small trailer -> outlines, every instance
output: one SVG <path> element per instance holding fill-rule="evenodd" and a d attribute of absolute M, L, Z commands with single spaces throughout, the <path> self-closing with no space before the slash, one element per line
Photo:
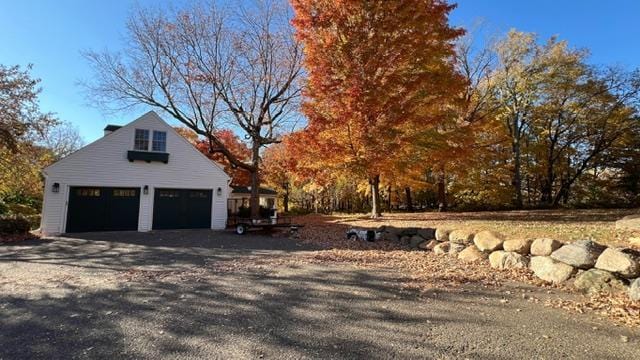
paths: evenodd
<path fill-rule="evenodd" d="M 289 228 L 291 234 L 297 233 L 298 229 L 304 225 L 292 223 L 291 217 L 278 217 L 275 215 L 268 218 L 258 219 L 254 219 L 238 217 L 229 217 L 227 221 L 227 226 L 234 228 L 236 234 L 243 235 L 251 229 L 257 229 L 268 230 L 278 228 Z"/>

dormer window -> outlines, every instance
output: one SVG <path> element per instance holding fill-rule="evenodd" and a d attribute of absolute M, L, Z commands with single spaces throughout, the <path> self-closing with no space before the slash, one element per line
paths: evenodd
<path fill-rule="evenodd" d="M 153 131 L 153 136 L 150 145 L 150 130 L 144 129 L 135 129 L 134 150 L 141 151 L 166 152 L 166 143 L 167 133 L 164 131 Z"/>
<path fill-rule="evenodd" d="M 153 131 L 152 151 L 159 152 L 166 152 L 166 132 L 162 131 Z"/>
<path fill-rule="evenodd" d="M 167 133 L 164 131 L 157 131 L 145 129 L 135 129 L 134 144 L 134 150 L 129 150 L 127 153 L 127 159 L 131 162 L 138 160 L 144 161 L 148 163 L 153 162 L 159 162 L 168 163 L 169 155 L 166 151 L 167 147 L 166 140 L 167 142 Z M 150 141 L 150 132 L 152 132 L 152 137 Z"/>
<path fill-rule="evenodd" d="M 135 129 L 134 148 L 134 150 L 143 151 L 148 151 L 149 147 L 149 130 L 141 129 Z"/>

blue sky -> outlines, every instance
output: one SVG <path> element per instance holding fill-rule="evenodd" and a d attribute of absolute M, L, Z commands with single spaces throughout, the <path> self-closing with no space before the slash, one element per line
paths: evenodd
<path fill-rule="evenodd" d="M 0 5 L 0 63 L 6 65 L 33 63 L 33 75 L 42 79 L 41 106 L 43 110 L 57 113 L 58 117 L 76 125 L 87 142 L 94 140 L 102 134 L 102 128 L 109 123 L 121 124 L 130 121 L 136 114 L 105 114 L 90 106 L 90 102 L 77 82 L 92 76 L 86 61 L 80 56 L 83 50 L 120 49 L 123 43 L 125 21 L 133 5 L 149 6 L 157 2 L 149 0 L 113 0 L 109 1 L 77 0 L 27 0 L 17 1 L 3 0 Z M 511 28 L 540 34 L 543 39 L 555 34 L 568 41 L 572 46 L 591 49 L 591 62 L 597 64 L 617 64 L 630 68 L 640 67 L 640 0 L 459 0 L 457 9 L 452 13 L 451 24 L 467 27 L 482 21 L 485 31 L 503 33 Z"/>

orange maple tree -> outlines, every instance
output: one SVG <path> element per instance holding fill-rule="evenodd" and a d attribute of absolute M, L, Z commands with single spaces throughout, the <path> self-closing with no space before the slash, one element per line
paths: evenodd
<path fill-rule="evenodd" d="M 196 147 L 200 151 L 212 160 L 222 165 L 226 173 L 232 178 L 231 185 L 242 186 L 249 186 L 251 183 L 251 173 L 245 169 L 236 166 L 223 154 L 219 152 L 210 152 L 211 147 L 210 143 L 191 130 L 185 127 L 175 127 L 176 131 L 184 137 Z M 232 153 L 234 157 L 241 160 L 248 159 L 251 155 L 251 151 L 248 147 L 232 130 L 226 129 L 220 129 L 213 132 L 216 138 Z"/>
<path fill-rule="evenodd" d="M 297 166 L 297 157 L 293 156 L 292 151 L 292 140 L 290 136 L 285 136 L 281 143 L 274 144 L 265 149 L 262 157 L 263 171 L 265 182 L 271 187 L 277 189 L 282 196 L 283 210 L 286 214 L 289 210 L 290 191 L 297 179 L 294 174 Z"/>
<path fill-rule="evenodd" d="M 225 172 L 232 178 L 231 185 L 240 186 L 251 186 L 251 173 L 247 170 L 237 166 L 228 159 L 223 153 L 210 151 L 211 147 L 207 140 L 201 140 L 197 142 L 196 147 L 204 154 L 211 159 L 223 165 Z M 238 159 L 249 159 L 251 156 L 251 151 L 247 145 L 232 131 L 227 129 L 223 129 L 214 131 L 214 135 L 224 146 L 229 151 Z"/>
<path fill-rule="evenodd" d="M 299 38 L 305 46 L 305 64 L 308 77 L 308 83 L 303 111 L 308 118 L 309 123 L 304 135 L 305 149 L 323 167 L 358 175 L 369 181 L 372 198 L 372 218 L 380 214 L 380 178 L 396 159 L 395 152 L 412 139 L 417 129 L 436 123 L 449 102 L 459 92 L 462 79 L 453 66 L 454 42 L 465 31 L 448 26 L 448 14 L 455 7 L 441 0 L 366 1 L 346 0 L 292 0 L 295 16 L 293 22 Z"/>

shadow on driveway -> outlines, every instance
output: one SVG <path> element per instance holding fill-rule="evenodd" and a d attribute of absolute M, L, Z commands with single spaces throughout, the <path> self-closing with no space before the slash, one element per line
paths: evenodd
<path fill-rule="evenodd" d="M 61 358 L 203 358 L 242 359 L 359 358 L 365 359 L 398 358 L 452 358 L 489 359 L 531 358 L 640 358 L 640 351 L 631 331 L 600 323 L 595 331 L 590 319 L 525 301 L 514 288 L 506 303 L 501 291 L 469 286 L 451 291 L 434 290 L 422 293 L 400 287 L 410 275 L 391 270 L 357 268 L 349 265 L 324 265 L 294 262 L 257 268 L 241 267 L 226 269 L 210 265 L 218 263 L 251 262 L 260 257 L 272 258 L 310 249 L 287 239 L 267 237 L 253 234 L 243 237 L 224 232 L 198 231 L 92 234 L 39 243 L 0 247 L 0 359 Z M 155 274 L 160 270 L 175 269 L 160 276 L 128 277 L 132 267 Z M 627 344 L 620 341 L 621 335 L 634 339 Z"/>
<path fill-rule="evenodd" d="M 202 265 L 206 262 L 227 260 L 239 255 L 284 254 L 298 251 L 313 250 L 312 246 L 302 244 L 287 238 L 254 233 L 242 236 L 226 231 L 196 230 L 182 230 L 178 231 L 155 231 L 146 233 L 134 232 L 113 232 L 70 234 L 54 238 L 28 241 L 0 246 L 0 262 L 25 262 L 55 264 L 73 266 L 102 268 L 116 270 L 122 270 L 137 266 L 159 266 Z"/>
<path fill-rule="evenodd" d="M 41 358 L 269 358 L 351 358 L 373 359 L 386 358 L 472 358 L 476 359 L 545 358 L 636 358 L 640 353 L 635 345 L 621 343 L 619 339 L 626 330 L 584 331 L 591 325 L 583 320 L 557 316 L 559 311 L 542 307 L 516 312 L 516 304 L 501 304 L 501 294 L 484 290 L 457 292 L 430 292 L 423 294 L 398 289 L 399 276 L 383 271 L 365 271 L 352 268 L 305 266 L 266 272 L 241 272 L 213 273 L 126 283 L 117 290 L 84 291 L 60 298 L 46 297 L 33 299 L 2 294 L 0 304 L 3 320 L 0 326 L 0 358 L 12 359 Z"/>

